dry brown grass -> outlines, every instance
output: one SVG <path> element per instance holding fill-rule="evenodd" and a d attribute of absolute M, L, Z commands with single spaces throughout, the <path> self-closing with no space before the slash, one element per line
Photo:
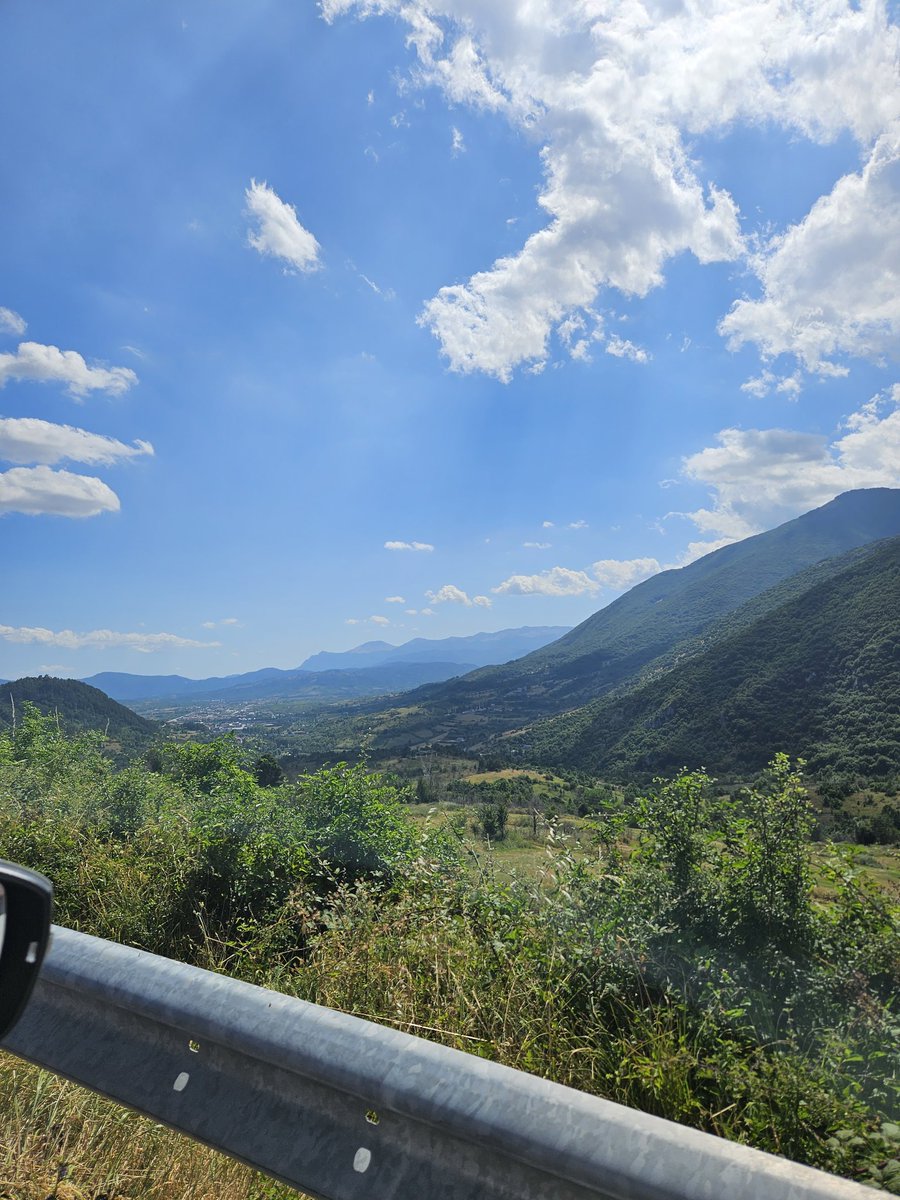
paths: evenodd
<path fill-rule="evenodd" d="M 300 1194 L 270 1180 L 248 1168 L 169 1129 L 11 1056 L 0 1052 L 0 1200 L 286 1200 Z"/>

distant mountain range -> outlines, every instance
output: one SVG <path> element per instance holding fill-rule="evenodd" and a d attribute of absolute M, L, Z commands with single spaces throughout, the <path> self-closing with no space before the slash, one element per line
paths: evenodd
<path fill-rule="evenodd" d="M 569 630 L 564 627 L 530 627 L 441 639 L 416 638 L 397 647 L 385 642 L 370 642 L 343 653 L 322 652 L 307 659 L 299 668 L 288 670 L 269 668 L 232 676 L 192 679 L 176 675 L 150 676 L 113 672 L 98 673 L 82 681 L 121 702 L 215 700 L 242 702 L 257 699 L 307 699 L 321 702 L 400 691 L 433 681 L 445 680 L 487 664 L 506 662 L 558 638 Z"/>
<path fill-rule="evenodd" d="M 393 712 L 384 701 L 359 704 L 355 727 L 336 731 L 346 742 L 365 728 L 375 749 L 398 749 L 425 742 L 443 742 L 473 748 L 517 746 L 521 754 L 529 754 L 529 742 L 548 762 L 556 751 L 573 763 L 608 762 L 601 749 L 592 758 L 591 737 L 606 745 L 598 731 L 615 722 L 617 744 L 626 745 L 627 732 L 615 706 L 629 712 L 622 698 L 762 620 L 793 599 L 822 587 L 854 563 L 841 557 L 875 542 L 900 535 L 900 489 L 868 489 L 844 494 L 822 507 L 770 531 L 720 549 L 683 568 L 664 572 L 638 585 L 555 642 L 504 666 L 490 666 L 451 681 L 418 689 L 403 698 L 403 711 Z M 622 752 L 621 762 L 651 764 L 635 734 L 634 751 Z M 695 741 L 691 755 L 711 762 L 718 743 Z M 774 669 L 793 649 L 766 644 Z M 796 741 L 783 726 L 769 751 Z M 896 621 L 900 605 L 900 589 L 888 606 L 888 617 Z M 555 726 L 539 723 L 560 713 L 575 713 Z M 531 726 L 533 735 L 507 741 L 505 736 Z M 739 688 L 739 678 L 731 668 L 723 683 Z M 857 635 L 865 641 L 866 631 L 861 625 Z M 603 708 L 603 697 L 617 698 Z M 599 705 L 579 715 L 585 705 Z M 822 637 L 829 625 L 823 616 Z"/>
<path fill-rule="evenodd" d="M 317 752 L 352 752 L 366 739 L 373 752 L 391 752 L 426 744 L 481 751 L 495 749 L 524 761 L 584 768 L 608 777 L 647 776 L 689 765 L 736 777 L 754 771 L 779 749 L 807 758 L 813 768 L 852 772 L 872 778 L 900 778 L 900 489 L 870 489 L 847 493 L 793 521 L 646 580 L 572 630 L 532 628 L 440 640 L 416 639 L 401 646 L 372 641 L 343 654 L 316 654 L 292 672 L 272 668 L 219 679 L 191 680 L 176 676 L 97 675 L 86 681 L 26 680 L 0 686 L 0 725 L 9 723 L 9 699 L 30 699 L 70 720 L 58 686 L 81 690 L 71 704 L 95 729 L 118 713 L 141 720 L 87 684 L 128 703 L 251 702 L 265 698 L 343 705 L 318 716 L 310 733 Z"/>
<path fill-rule="evenodd" d="M 371 641 L 344 653 L 321 652 L 305 660 L 300 669 L 310 671 L 363 668 L 403 662 L 437 662 L 469 664 L 469 669 L 516 659 L 560 638 L 570 630 L 568 626 L 544 626 L 514 629 L 437 639 L 417 638 L 397 646 L 381 641 Z"/>

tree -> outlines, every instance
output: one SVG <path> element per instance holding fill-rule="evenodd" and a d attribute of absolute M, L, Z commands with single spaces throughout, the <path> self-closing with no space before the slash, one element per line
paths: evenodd
<path fill-rule="evenodd" d="M 258 785 L 265 788 L 276 787 L 282 783 L 285 777 L 282 769 L 272 754 L 266 753 L 257 757 L 252 764 L 252 770 Z"/>

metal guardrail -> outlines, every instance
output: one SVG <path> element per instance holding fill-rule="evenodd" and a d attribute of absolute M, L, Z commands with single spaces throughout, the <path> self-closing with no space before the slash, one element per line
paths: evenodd
<path fill-rule="evenodd" d="M 331 1200 L 717 1200 L 865 1200 L 873 1193 L 862 1186 L 369 1022 L 163 958 L 58 927 L 29 1007 L 2 1047 L 114 1099 L 306 1192 Z"/>

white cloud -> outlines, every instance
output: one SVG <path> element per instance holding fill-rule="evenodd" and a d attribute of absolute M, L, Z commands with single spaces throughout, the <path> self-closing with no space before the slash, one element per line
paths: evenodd
<path fill-rule="evenodd" d="M 551 543 L 541 542 L 527 541 L 523 543 L 523 548 L 545 550 L 551 548 Z"/>
<path fill-rule="evenodd" d="M 536 575 L 513 575 L 491 590 L 496 594 L 563 596 L 573 596 L 596 593 L 600 585 L 583 571 L 577 571 L 557 566 Z"/>
<path fill-rule="evenodd" d="M 384 548 L 391 551 L 433 552 L 434 548 L 431 544 L 419 542 L 391 541 L 385 541 Z"/>
<path fill-rule="evenodd" d="M 405 604 L 406 602 L 405 598 L 401 596 L 397 595 L 398 596 L 391 596 L 385 597 L 385 603 L 400 604 Z"/>
<path fill-rule="evenodd" d="M 418 610 L 413 608 L 408 608 L 403 611 L 407 615 L 414 616 L 418 615 Z"/>
<path fill-rule="evenodd" d="M 111 464 L 117 461 L 142 455 L 153 455 L 153 448 L 148 442 L 138 440 L 131 447 L 111 437 L 91 433 L 71 426 L 52 423 L 34 418 L 0 418 L 0 459 L 19 464 L 54 464 L 65 459 L 86 464 Z"/>
<path fill-rule="evenodd" d="M 675 567 L 684 567 L 706 555 L 733 543 L 737 539 L 730 537 L 724 537 L 708 541 L 696 541 L 689 543 L 688 547 L 679 557 L 677 562 L 671 565 Z"/>
<path fill-rule="evenodd" d="M 391 624 L 389 619 L 380 615 L 372 615 L 369 619 L 371 623 L 381 626 L 386 626 Z"/>
<path fill-rule="evenodd" d="M 574 530 L 580 530 L 588 528 L 588 522 L 582 519 L 580 519 L 569 523 L 568 528 Z"/>
<path fill-rule="evenodd" d="M 656 558 L 649 557 L 626 560 L 599 560 L 592 565 L 594 575 L 601 586 L 619 590 L 627 589 L 664 569 Z"/>
<path fill-rule="evenodd" d="M 762 398 L 774 391 L 787 395 L 789 399 L 796 399 L 802 390 L 802 382 L 799 370 L 788 375 L 780 376 L 766 367 L 758 376 L 752 377 L 741 385 L 741 390 L 757 398 Z"/>
<path fill-rule="evenodd" d="M 455 156 L 465 152 L 466 148 L 463 136 L 460 130 L 456 127 L 452 127 L 452 140 L 451 153 Z"/>
<path fill-rule="evenodd" d="M 424 616 L 431 616 L 435 615 L 432 609 L 427 607 L 419 610 L 419 615 Z"/>
<path fill-rule="evenodd" d="M 437 592 L 429 591 L 425 594 L 432 604 L 449 602 L 462 604 L 466 606 L 491 607 L 491 601 L 486 595 L 476 595 L 470 598 L 466 592 L 452 584 L 445 584 Z"/>
<path fill-rule="evenodd" d="M 718 445 L 708 447 L 685 459 L 684 472 L 688 479 L 710 486 L 712 506 L 686 514 L 703 533 L 732 539 L 745 537 L 821 505 L 845 491 L 864 487 L 900 487 L 900 384 L 892 388 L 869 401 L 846 420 L 838 436 L 831 440 L 822 435 L 781 429 L 754 430 L 724 429 L 717 436 Z"/>
<path fill-rule="evenodd" d="M 549 520 L 542 521 L 542 528 L 554 528 L 554 522 Z"/>
<path fill-rule="evenodd" d="M 104 391 L 112 395 L 120 395 L 137 382 L 137 376 L 131 369 L 122 367 L 89 366 L 78 352 L 32 342 L 22 342 L 15 353 L 0 353 L 0 388 L 10 380 L 46 382 L 59 382 L 65 384 L 70 395 L 80 398 L 92 391 Z"/>
<path fill-rule="evenodd" d="M 23 318 L 16 312 L 6 307 L 0 306 L 0 332 L 7 332 L 19 337 L 24 334 L 28 325 Z"/>
<path fill-rule="evenodd" d="M 209 620 L 201 623 L 201 627 L 210 630 L 220 627 L 231 627 L 240 626 L 240 621 L 236 618 L 231 617 L 218 620 Z"/>
<path fill-rule="evenodd" d="M 434 333 L 453 370 L 486 372 L 506 381 L 518 366 L 539 366 L 549 358 L 552 332 L 574 313 L 586 311 L 604 287 L 639 297 L 660 284 L 669 259 L 687 250 L 703 263 L 738 259 L 746 252 L 733 199 L 697 173 L 691 146 L 702 135 L 727 135 L 741 126 L 777 126 L 792 135 L 828 142 L 847 130 L 866 151 L 897 122 L 900 107 L 896 67 L 900 36 L 883 0 L 722 0 L 701 4 L 589 0 L 563 5 L 517 0 L 502 4 L 473 0 L 323 0 L 322 12 L 329 21 L 344 13 L 391 15 L 405 23 L 418 62 L 415 81 L 440 87 L 449 102 L 500 112 L 540 147 L 545 182 L 539 200 L 548 222 L 518 249 L 460 282 L 451 282 L 426 304 L 420 321 Z M 771 246 L 757 263 L 767 293 L 761 308 L 736 310 L 724 332 L 768 347 L 790 342 L 789 312 L 801 315 L 800 345 L 788 347 L 816 365 L 837 349 L 869 354 L 891 337 L 896 310 L 887 292 L 898 214 L 883 207 L 896 192 L 893 182 L 870 170 L 864 200 L 838 185 L 830 202 L 798 238 L 809 246 Z M 816 264 L 831 284 L 841 268 L 827 268 L 827 246 L 851 248 L 860 255 L 850 266 L 853 279 L 845 301 L 828 288 L 819 329 L 808 306 L 815 270 L 802 272 L 796 296 L 790 293 L 793 263 Z M 887 266 L 881 244 L 839 229 L 843 213 L 862 226 L 883 212 L 887 219 Z"/>
<path fill-rule="evenodd" d="M 0 474 L 0 514 L 14 512 L 30 515 L 53 515 L 77 518 L 92 517 L 104 512 L 117 512 L 120 507 L 119 499 L 113 491 L 98 478 L 79 475 L 63 470 L 53 470 L 47 466 L 13 468 Z"/>
<path fill-rule="evenodd" d="M 616 357 L 627 358 L 635 362 L 643 364 L 649 361 L 649 356 L 646 350 L 623 338 L 618 335 L 613 335 L 606 344 L 605 349 L 607 353 Z"/>
<path fill-rule="evenodd" d="M 288 264 L 290 268 L 306 273 L 318 269 L 320 246 L 313 234 L 302 226 L 292 205 L 285 202 L 265 183 L 252 180 L 251 185 L 245 192 L 247 204 L 247 214 L 257 222 L 257 228 L 248 232 L 248 244 L 262 254 L 277 258 Z"/>
<path fill-rule="evenodd" d="M 40 644 L 72 650 L 84 649 L 128 648 L 147 653 L 158 650 L 176 648 L 214 648 L 220 646 L 220 642 L 202 642 L 168 633 L 119 632 L 103 629 L 80 633 L 69 630 L 54 631 L 39 627 L 12 627 L 0 624 L 0 638 L 16 644 Z"/>
<path fill-rule="evenodd" d="M 753 264 L 763 286 L 762 300 L 739 299 L 719 326 L 733 349 L 753 341 L 767 358 L 792 353 L 807 371 L 830 376 L 848 370 L 833 359 L 845 354 L 877 360 L 885 356 L 900 356 L 900 121 L 894 132 L 879 139 L 861 173 L 843 176 L 828 195 L 819 199 L 804 219 L 772 242 Z M 756 395 L 767 383 L 794 395 L 800 388 L 796 375 L 778 379 L 769 371 L 744 386 Z"/>

